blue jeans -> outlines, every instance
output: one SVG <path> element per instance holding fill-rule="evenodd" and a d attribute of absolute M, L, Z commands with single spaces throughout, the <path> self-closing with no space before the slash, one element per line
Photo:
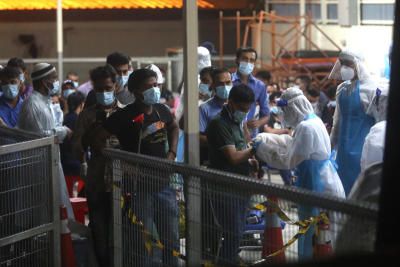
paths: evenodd
<path fill-rule="evenodd" d="M 168 186 L 158 192 L 139 192 L 132 196 L 132 208 L 133 212 L 137 218 L 144 226 L 128 224 L 127 231 L 123 232 L 125 242 L 124 247 L 130 256 L 134 253 L 133 258 L 127 259 L 124 257 L 126 261 L 123 266 L 177 266 L 178 262 L 178 258 L 173 256 L 173 250 L 179 251 L 179 210 L 176 198 L 176 191 Z M 150 252 L 144 245 L 149 242 L 153 243 L 159 240 L 164 247 L 161 249 L 153 247 Z"/>

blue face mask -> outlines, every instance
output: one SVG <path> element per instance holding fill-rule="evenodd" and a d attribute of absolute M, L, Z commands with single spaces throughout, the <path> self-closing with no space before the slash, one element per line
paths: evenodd
<path fill-rule="evenodd" d="M 232 88 L 232 86 L 230 85 L 222 85 L 224 86 L 220 86 L 216 87 L 216 94 L 220 99 L 224 100 L 228 99 L 230 91 Z"/>
<path fill-rule="evenodd" d="M 159 103 L 160 99 L 160 94 L 161 96 L 160 89 L 157 87 L 153 87 L 143 92 L 143 103 L 150 106 L 151 105 L 158 103 Z"/>
<path fill-rule="evenodd" d="M 113 92 L 108 92 L 96 93 L 96 97 L 97 103 L 103 106 L 109 106 L 113 104 L 115 99 L 114 92 L 112 91 Z"/>
<path fill-rule="evenodd" d="M 124 87 L 128 81 L 129 77 L 129 75 L 125 75 L 127 76 L 118 76 L 117 81 L 117 82 L 120 87 Z"/>
<path fill-rule="evenodd" d="M 53 85 L 52 89 L 50 91 L 50 95 L 57 95 L 59 91 L 60 87 L 60 85 L 59 81 L 54 81 L 52 85 Z"/>
<path fill-rule="evenodd" d="M 199 86 L 199 90 L 201 94 L 211 96 L 211 93 L 209 89 L 209 85 L 208 84 L 200 83 Z"/>
<path fill-rule="evenodd" d="M 254 69 L 254 64 L 246 62 L 240 62 L 239 68 L 239 72 L 244 75 L 250 75 Z"/>
<path fill-rule="evenodd" d="M 79 84 L 79 82 L 74 81 L 73 84 L 75 88 L 78 88 Z"/>
<path fill-rule="evenodd" d="M 22 72 L 19 76 L 20 81 L 23 83 L 25 81 L 25 77 L 23 73 Z"/>
<path fill-rule="evenodd" d="M 19 85 L 17 84 L 6 84 L 1 86 L 3 93 L 3 94 L 6 98 L 11 100 L 15 98 L 18 95 L 19 91 Z"/>
<path fill-rule="evenodd" d="M 67 89 L 63 91 L 63 96 L 65 99 L 69 98 L 67 97 L 76 91 L 73 89 Z"/>
<path fill-rule="evenodd" d="M 270 112 L 273 114 L 277 115 L 282 114 L 282 112 L 281 108 L 277 107 L 278 106 L 274 106 L 270 108 Z"/>
<path fill-rule="evenodd" d="M 239 123 L 240 123 L 247 117 L 247 113 L 242 111 L 236 110 L 233 115 L 234 120 L 238 122 Z"/>

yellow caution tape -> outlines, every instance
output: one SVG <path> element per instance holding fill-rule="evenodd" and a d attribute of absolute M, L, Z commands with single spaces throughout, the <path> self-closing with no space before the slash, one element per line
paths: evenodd
<path fill-rule="evenodd" d="M 144 224 L 140 221 L 134 213 L 132 209 L 129 207 L 128 211 L 126 213 L 128 218 L 131 223 L 132 224 L 140 226 L 142 229 L 141 231 L 143 234 L 145 242 L 145 247 L 149 254 L 153 253 L 152 252 L 153 247 L 156 247 L 162 250 L 164 249 L 164 245 L 162 244 L 160 240 L 154 240 L 152 237 L 152 233 L 148 231 L 144 228 Z M 175 257 L 183 257 L 183 255 L 179 252 L 175 250 L 172 250 L 172 255 Z M 124 209 L 125 207 L 126 202 L 124 197 L 122 195 L 121 198 L 121 209 Z"/>
<path fill-rule="evenodd" d="M 296 221 L 291 220 L 281 209 L 276 202 L 270 201 L 265 201 L 267 202 L 256 204 L 253 208 L 264 211 L 268 208 L 272 213 L 276 213 L 281 220 L 288 224 L 293 225 L 299 226 L 299 230 L 281 249 L 266 256 L 265 258 L 273 257 L 281 253 L 298 240 L 299 236 L 306 234 L 311 227 L 311 226 L 316 224 L 321 221 L 325 224 L 329 224 L 329 220 L 327 214 L 324 212 L 317 216 L 310 217 L 309 219 Z"/>

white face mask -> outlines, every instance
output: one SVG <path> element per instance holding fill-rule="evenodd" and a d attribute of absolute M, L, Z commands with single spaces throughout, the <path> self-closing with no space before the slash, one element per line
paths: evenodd
<path fill-rule="evenodd" d="M 342 79 L 342 80 L 346 81 L 348 80 L 352 80 L 354 78 L 355 74 L 354 69 L 350 67 L 346 66 L 342 66 L 340 71 Z"/>
<path fill-rule="evenodd" d="M 311 103 L 311 104 L 313 108 L 314 112 L 316 112 L 318 108 L 318 102 L 313 102 L 315 103 Z"/>

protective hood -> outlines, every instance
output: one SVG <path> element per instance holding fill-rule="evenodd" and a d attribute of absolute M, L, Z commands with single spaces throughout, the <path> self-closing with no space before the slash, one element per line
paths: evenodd
<path fill-rule="evenodd" d="M 363 55 L 357 52 L 349 50 L 343 50 L 339 55 L 339 57 L 334 66 L 329 76 L 329 79 L 340 80 L 345 81 L 343 80 L 347 80 L 342 77 L 341 70 L 343 65 L 342 65 L 340 60 L 344 60 L 353 62 L 355 66 L 355 73 L 357 74 L 358 80 L 363 81 L 364 81 L 368 80 L 370 76 L 368 71 L 364 63 L 364 59 Z"/>
<path fill-rule="evenodd" d="M 286 90 L 282 95 L 280 101 L 278 101 L 278 106 L 281 106 L 283 111 L 283 123 L 286 127 L 290 127 L 294 128 L 302 121 L 303 121 L 308 114 L 314 113 L 313 108 L 311 104 L 305 96 L 304 96 L 302 91 L 297 87 L 291 87 Z"/>
<path fill-rule="evenodd" d="M 147 66 L 144 68 L 149 69 L 155 72 L 156 72 L 157 76 L 157 82 L 158 84 L 162 84 L 166 81 L 165 80 L 163 76 L 162 73 L 159 68 L 155 65 L 153 64 L 151 64 Z"/>
<path fill-rule="evenodd" d="M 211 56 L 209 51 L 207 48 L 200 46 L 198 48 L 198 72 L 200 72 L 203 68 L 212 66 L 211 65 Z"/>

